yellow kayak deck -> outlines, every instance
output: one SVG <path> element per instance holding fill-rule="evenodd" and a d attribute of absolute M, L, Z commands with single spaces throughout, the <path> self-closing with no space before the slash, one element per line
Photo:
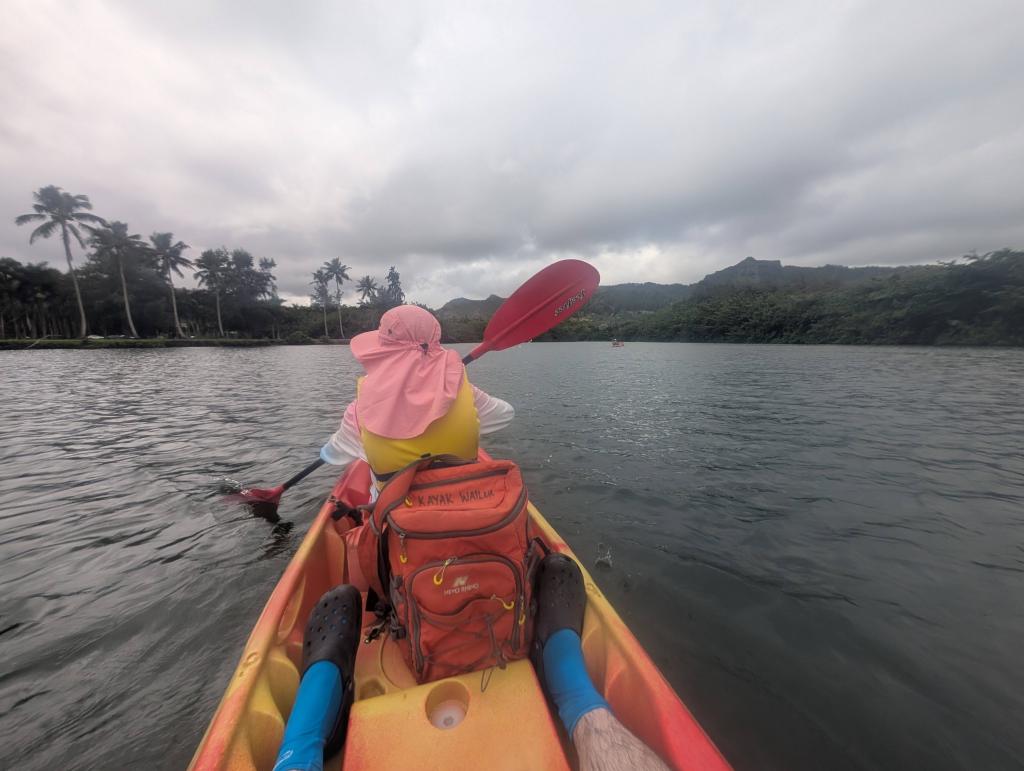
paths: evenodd
<path fill-rule="evenodd" d="M 356 659 L 355 698 L 343 751 L 326 762 L 325 769 L 565 769 L 575 767 L 575 754 L 556 713 L 550 710 L 529 660 L 519 660 L 509 665 L 417 686 L 394 642 L 384 636 L 360 646 Z M 333 520 L 334 503 L 327 500 L 273 592 L 245 647 L 239 665 L 189 767 L 198 771 L 269 771 L 273 766 L 298 686 L 304 628 L 311 608 L 325 591 L 349 580 L 344 534 L 351 526 L 350 519 Z M 585 661 L 595 686 L 608 701 L 617 717 L 671 766 L 680 769 L 729 769 L 727 764 L 582 566 L 588 602 L 582 638 Z M 365 501 L 370 477 L 364 463 L 352 464 L 336 483 L 332 498 L 354 505 Z M 535 530 L 551 549 L 576 557 L 537 509 L 528 504 Z M 436 728 L 430 718 L 440 704 L 455 702 L 466 713 L 454 728 Z M 365 628 L 376 619 L 372 614 L 364 614 Z"/>

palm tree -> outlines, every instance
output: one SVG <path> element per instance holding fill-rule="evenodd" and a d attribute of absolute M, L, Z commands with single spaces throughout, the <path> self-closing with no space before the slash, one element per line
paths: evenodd
<path fill-rule="evenodd" d="M 172 276 L 172 272 L 183 278 L 182 268 L 193 268 L 195 264 L 192 260 L 183 256 L 182 252 L 190 248 L 187 244 L 180 241 L 173 243 L 173 233 L 166 232 L 164 233 L 153 233 L 150 237 L 157 263 L 158 271 L 166 277 L 169 286 L 175 331 L 179 337 L 185 337 L 180 324 Z"/>
<path fill-rule="evenodd" d="M 400 275 L 395 266 L 391 266 L 386 277 L 387 285 L 384 291 L 387 297 L 387 301 L 389 309 L 405 303 L 405 295 L 401 286 Z"/>
<path fill-rule="evenodd" d="M 60 227 L 69 273 L 72 279 L 80 315 L 80 337 L 84 339 L 87 334 L 87 323 L 81 294 L 73 266 L 70 248 L 69 235 L 73 235 L 83 250 L 86 245 L 76 224 L 94 223 L 100 225 L 106 224 L 102 218 L 88 212 L 93 206 L 86 195 L 73 195 L 62 190 L 58 187 L 50 185 L 41 188 L 32 195 L 36 202 L 33 206 L 34 213 L 17 216 L 15 222 L 18 226 L 36 221 L 45 221 L 30 234 L 30 245 L 37 237 L 48 238 Z"/>
<path fill-rule="evenodd" d="M 368 304 L 368 298 L 373 298 L 380 289 L 379 285 L 376 282 L 371 276 L 367 275 L 358 280 L 357 286 L 357 290 L 360 294 L 360 299 L 363 304 Z"/>
<path fill-rule="evenodd" d="M 195 276 L 200 285 L 205 286 L 213 291 L 215 296 L 216 313 L 219 332 L 221 337 L 225 337 L 221 316 L 220 293 L 227 275 L 228 263 L 228 256 L 225 249 L 205 250 L 195 264 L 196 269 Z"/>
<path fill-rule="evenodd" d="M 327 307 L 330 298 L 329 289 L 330 276 L 323 269 L 319 269 L 313 273 L 313 278 L 312 285 L 314 290 L 311 296 L 314 306 L 319 304 L 323 311 L 323 315 L 325 338 L 329 336 L 327 324 Z"/>
<path fill-rule="evenodd" d="M 91 234 L 89 239 L 95 250 L 96 255 L 111 261 L 117 269 L 120 278 L 124 306 L 130 333 L 133 338 L 139 337 L 132 318 L 125 274 L 125 264 L 140 260 L 152 253 L 138 234 L 129 234 L 127 224 L 115 221 L 104 227 L 88 228 Z"/>
<path fill-rule="evenodd" d="M 350 280 L 348 273 L 350 266 L 342 264 L 339 258 L 335 258 L 330 261 L 325 263 L 322 269 L 330 280 L 334 279 L 335 285 L 335 299 L 337 304 L 339 328 L 339 334 L 342 339 L 344 338 L 341 309 L 342 285 L 344 281 Z"/>

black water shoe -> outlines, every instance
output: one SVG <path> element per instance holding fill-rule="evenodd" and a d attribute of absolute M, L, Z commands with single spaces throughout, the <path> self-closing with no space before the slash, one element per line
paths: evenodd
<path fill-rule="evenodd" d="M 581 636 L 587 600 L 585 586 L 580 568 L 572 558 L 557 552 L 545 556 L 538 567 L 535 588 L 537 607 L 530 656 L 541 685 L 546 689 L 543 671 L 543 647 L 551 635 L 562 629 L 571 629 Z"/>
<path fill-rule="evenodd" d="M 304 637 L 302 675 L 315 663 L 325 660 L 334 663 L 340 671 L 343 687 L 342 702 L 335 725 L 324 749 L 324 758 L 329 757 L 336 753 L 343 744 L 350 710 L 354 699 L 354 669 L 356 653 L 361 636 L 362 598 L 357 588 L 351 585 L 342 585 L 327 592 L 320 598 L 310 614 Z"/>

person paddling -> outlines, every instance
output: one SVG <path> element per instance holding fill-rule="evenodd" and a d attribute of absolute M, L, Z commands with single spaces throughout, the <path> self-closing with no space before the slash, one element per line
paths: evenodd
<path fill-rule="evenodd" d="M 515 411 L 509 403 L 489 395 L 470 383 L 458 352 L 440 346 L 441 325 L 430 312 L 418 306 L 401 305 L 383 314 L 378 329 L 353 337 L 349 349 L 367 373 L 357 381 L 357 396 L 346 408 L 339 428 L 321 448 L 320 458 L 330 465 L 345 466 L 359 458 L 367 460 L 375 481 L 371 495 L 374 500 L 378 489 L 394 472 L 425 455 L 452 455 L 469 461 L 477 458 L 479 437 L 505 428 L 514 420 Z"/>

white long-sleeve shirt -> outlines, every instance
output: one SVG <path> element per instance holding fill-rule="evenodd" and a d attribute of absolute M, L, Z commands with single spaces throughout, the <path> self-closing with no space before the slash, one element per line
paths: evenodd
<path fill-rule="evenodd" d="M 320 451 L 321 458 L 326 462 L 333 465 L 344 466 L 357 459 L 366 460 L 355 410 L 355 400 L 347 406 L 339 428 L 330 438 Z M 480 424 L 479 430 L 481 435 L 492 433 L 504 428 L 512 422 L 515 413 L 512 405 L 505 401 L 491 396 L 475 386 L 472 386 L 474 401 Z"/>

